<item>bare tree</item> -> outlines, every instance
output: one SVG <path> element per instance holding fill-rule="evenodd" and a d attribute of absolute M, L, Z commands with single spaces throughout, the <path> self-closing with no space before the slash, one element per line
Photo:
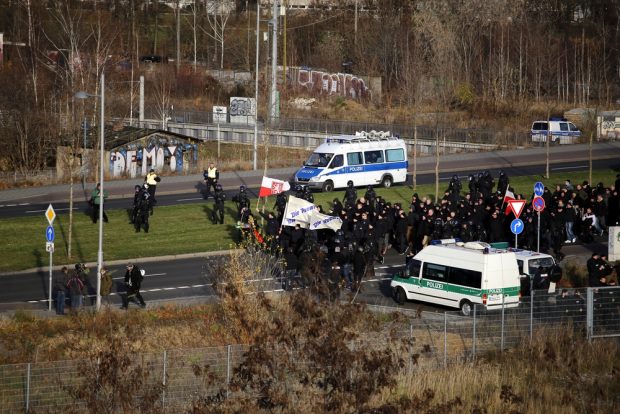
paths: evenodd
<path fill-rule="evenodd" d="M 167 123 L 170 119 L 171 107 L 171 95 L 173 84 L 175 78 L 170 70 L 163 70 L 162 72 L 153 85 L 153 90 L 156 102 L 157 112 L 162 121 L 162 129 L 166 130 Z"/>
<path fill-rule="evenodd" d="M 220 49 L 220 69 L 223 69 L 224 53 L 225 30 L 234 4 L 228 0 L 214 0 L 207 3 L 207 5 L 205 14 L 209 25 L 211 29 L 211 32 L 200 26 L 201 30 L 218 44 Z"/>

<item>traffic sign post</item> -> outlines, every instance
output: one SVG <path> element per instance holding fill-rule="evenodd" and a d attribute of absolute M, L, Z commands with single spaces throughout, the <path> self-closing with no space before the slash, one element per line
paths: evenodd
<path fill-rule="evenodd" d="M 53 260 L 54 244 L 55 232 L 53 227 L 53 223 L 56 217 L 56 214 L 52 205 L 50 203 L 45 213 L 45 216 L 49 224 L 46 230 L 46 251 L 49 252 L 49 284 L 48 309 L 51 313 L 52 307 L 52 282 L 53 284 L 52 275 L 52 268 Z"/>
<path fill-rule="evenodd" d="M 515 248 L 519 247 L 518 246 L 518 242 L 517 238 L 519 234 L 523 231 L 524 227 L 524 225 L 523 221 L 518 218 L 516 218 L 511 222 L 510 227 L 512 233 L 515 234 Z"/>
<path fill-rule="evenodd" d="M 537 222 L 537 252 L 540 252 L 540 218 L 541 213 L 545 208 L 545 202 L 543 197 L 542 199 L 542 194 L 544 191 L 544 187 L 541 182 L 537 182 L 534 187 L 535 196 L 532 201 L 532 205 L 533 209 L 537 212 L 538 216 L 537 217 L 538 221 Z"/>

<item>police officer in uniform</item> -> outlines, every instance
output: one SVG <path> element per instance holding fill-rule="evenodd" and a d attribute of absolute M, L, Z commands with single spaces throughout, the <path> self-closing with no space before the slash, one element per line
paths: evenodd
<path fill-rule="evenodd" d="M 250 206 L 250 202 L 248 197 L 246 193 L 246 187 L 243 185 L 241 185 L 238 194 L 234 196 L 233 197 L 232 201 L 236 203 L 237 203 L 238 214 L 238 218 L 241 219 L 242 214 L 241 213 L 244 208 L 248 210 Z"/>
<path fill-rule="evenodd" d="M 311 189 L 307 186 L 304 187 L 303 195 L 303 199 L 311 203 L 314 203 L 314 198 Z"/>
<path fill-rule="evenodd" d="M 304 199 L 304 194 L 305 194 L 303 186 L 299 185 L 296 185 L 295 188 L 295 197 L 297 198 Z"/>
<path fill-rule="evenodd" d="M 355 188 L 353 184 L 353 181 L 349 180 L 347 183 L 347 188 L 345 191 L 344 201 L 344 205 L 345 209 L 353 209 L 355 206 L 357 198 L 357 193 Z"/>
<path fill-rule="evenodd" d="M 215 200 L 214 208 L 211 215 L 211 221 L 215 224 L 219 223 L 220 224 L 224 224 L 224 206 L 226 195 L 222 188 L 221 184 L 215 184 L 214 200 Z"/>
<path fill-rule="evenodd" d="M 148 191 L 150 195 L 150 197 L 151 203 L 155 203 L 155 194 L 157 185 L 161 180 L 161 179 L 157 174 L 154 169 L 151 168 L 149 172 L 146 176 L 144 181 L 148 186 Z M 152 213 L 152 208 L 151 210 L 151 215 Z"/>
<path fill-rule="evenodd" d="M 373 209 L 375 208 L 376 200 L 376 193 L 372 185 L 368 185 L 364 197 L 372 208 Z"/>
<path fill-rule="evenodd" d="M 151 210 L 150 195 L 147 188 L 145 191 L 141 191 L 136 210 L 136 214 L 134 222 L 135 232 L 139 232 L 142 227 L 147 234 L 149 230 L 149 211 Z"/>
<path fill-rule="evenodd" d="M 211 189 L 212 187 L 215 193 L 216 190 L 216 185 L 219 179 L 219 170 L 215 167 L 214 163 L 210 163 L 208 169 L 204 170 L 203 175 L 206 187 L 206 194 L 205 198 L 208 198 L 211 194 Z"/>
<path fill-rule="evenodd" d="M 135 185 L 134 191 L 134 196 L 132 208 L 131 213 L 131 218 L 130 223 L 133 224 L 136 222 L 137 218 L 138 208 L 142 194 L 142 187 L 139 185 Z"/>

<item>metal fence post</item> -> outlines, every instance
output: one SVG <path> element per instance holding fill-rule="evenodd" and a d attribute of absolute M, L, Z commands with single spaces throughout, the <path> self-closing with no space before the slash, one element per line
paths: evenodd
<path fill-rule="evenodd" d="M 476 309 L 477 307 L 474 303 L 473 310 L 473 324 L 472 345 L 472 359 L 475 360 L 476 354 L 476 321 L 477 313 Z"/>
<path fill-rule="evenodd" d="M 447 316 L 447 312 L 444 312 L 444 367 L 447 367 L 447 321 L 448 317 Z"/>
<path fill-rule="evenodd" d="M 410 324 L 410 341 L 408 345 L 409 351 L 409 375 L 412 375 L 413 367 L 412 353 L 411 346 L 411 342 L 413 339 L 413 327 L 411 323 Z"/>
<path fill-rule="evenodd" d="M 166 410 L 165 409 L 165 391 L 167 372 L 167 352 L 165 349 L 163 352 L 163 375 L 162 382 L 163 386 L 162 393 L 162 409 Z"/>
<path fill-rule="evenodd" d="M 228 345 L 227 348 L 227 388 L 226 395 L 228 398 L 229 394 L 229 388 L 231 373 L 231 345 Z"/>
<path fill-rule="evenodd" d="M 531 300 L 530 307 L 530 343 L 533 339 L 533 327 L 534 319 L 533 321 L 534 307 L 534 297 L 535 293 L 533 287 L 533 279 L 534 278 L 530 277 L 530 302 Z"/>
<path fill-rule="evenodd" d="M 501 319 L 501 333 L 500 352 L 503 352 L 504 347 L 505 321 L 505 309 L 504 294 L 502 294 L 502 298 Z"/>
<path fill-rule="evenodd" d="M 26 385 L 25 406 L 25 411 L 27 414 L 30 410 L 29 409 L 30 388 L 31 370 L 31 363 L 27 363 L 26 381 Z"/>
<path fill-rule="evenodd" d="M 594 314 L 593 316 L 594 311 L 593 302 L 593 292 L 594 294 L 593 288 L 587 288 L 586 317 L 586 329 L 587 339 L 590 341 L 592 338 L 593 334 Z"/>

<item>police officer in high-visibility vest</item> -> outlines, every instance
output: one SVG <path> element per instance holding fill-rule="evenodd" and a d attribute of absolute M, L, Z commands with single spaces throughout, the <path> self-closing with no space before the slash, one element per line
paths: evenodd
<path fill-rule="evenodd" d="M 219 177 L 219 170 L 215 167 L 214 163 L 210 163 L 208 169 L 204 170 L 203 175 L 206 187 L 206 194 L 205 199 L 212 195 L 211 188 L 213 188 L 214 193 L 216 189 L 216 184 L 218 183 Z"/>
<path fill-rule="evenodd" d="M 157 174 L 154 169 L 150 169 L 149 173 L 146 176 L 144 182 L 149 185 L 148 186 L 148 191 L 150 195 L 150 200 L 151 204 L 155 204 L 155 194 L 157 185 L 161 180 L 159 176 Z"/>

